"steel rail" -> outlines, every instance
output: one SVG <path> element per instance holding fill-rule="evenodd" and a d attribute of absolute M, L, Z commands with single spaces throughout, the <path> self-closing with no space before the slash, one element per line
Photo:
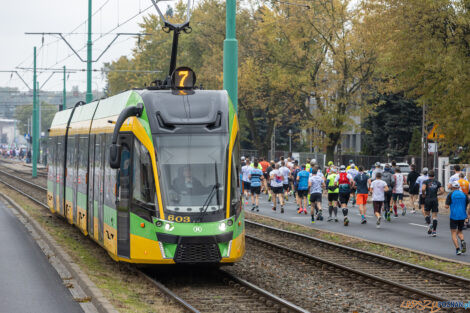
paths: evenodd
<path fill-rule="evenodd" d="M 348 251 L 360 256 L 364 258 L 370 257 L 399 265 L 404 266 L 431 274 L 438 275 L 444 277 L 455 284 L 455 282 L 456 281 L 460 283 L 455 285 L 464 286 L 470 286 L 470 279 L 451 274 L 436 270 L 427 268 L 419 265 L 409 263 L 404 261 L 398 260 L 385 256 L 366 251 L 365 251 L 331 242 L 303 234 L 285 230 L 274 228 L 274 227 L 251 221 L 245 219 L 245 223 L 249 225 L 254 225 L 263 228 L 265 228 L 278 233 L 285 234 L 299 238 L 317 242 L 325 245 L 339 249 Z"/>
<path fill-rule="evenodd" d="M 3 181 L 0 181 L 3 184 L 21 194 L 39 205 L 43 206 L 45 208 L 49 209 L 49 206 L 43 202 L 42 202 L 31 196 L 19 189 Z"/>
<path fill-rule="evenodd" d="M 45 188 L 41 186 L 28 181 L 19 177 L 13 175 L 2 170 L 0 170 L 0 174 L 2 174 L 19 181 L 32 187 L 40 190 L 41 191 L 47 192 L 47 188 Z"/>

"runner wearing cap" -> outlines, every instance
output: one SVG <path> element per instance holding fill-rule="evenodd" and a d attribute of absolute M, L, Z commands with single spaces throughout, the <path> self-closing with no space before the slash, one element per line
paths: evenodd
<path fill-rule="evenodd" d="M 297 186 L 297 192 L 299 201 L 298 203 L 299 205 L 298 214 L 301 214 L 303 211 L 306 215 L 307 213 L 307 200 L 309 185 L 309 177 L 310 173 L 305 170 L 305 164 L 302 164 L 301 169 L 302 170 L 298 172 L 296 176 Z"/>
<path fill-rule="evenodd" d="M 250 173 L 252 168 L 250 165 L 250 163 L 251 163 L 249 159 L 246 159 L 245 162 L 245 166 L 242 167 L 241 170 L 242 177 L 243 187 L 245 198 L 246 203 L 244 204 L 248 204 L 248 199 L 250 194 L 251 188 L 251 186 L 249 176 Z"/>
<path fill-rule="evenodd" d="M 466 252 L 466 244 L 464 240 L 464 236 L 462 231 L 464 226 L 464 222 L 468 217 L 466 210 L 469 203 L 468 197 L 460 190 L 460 184 L 455 181 L 451 183 L 451 187 L 452 191 L 448 195 L 446 199 L 446 208 L 450 208 L 450 225 L 452 240 L 456 249 L 456 254 L 459 255 Z M 458 243 L 457 236 L 460 240 L 460 246 Z"/>
<path fill-rule="evenodd" d="M 352 161 L 353 160 L 350 160 L 350 164 L 346 170 L 346 172 L 352 177 L 353 181 L 354 179 L 359 172 L 358 169 Z M 356 203 L 356 190 L 355 188 L 351 188 L 351 190 L 352 206 L 354 207 Z"/>
<path fill-rule="evenodd" d="M 323 178 L 319 175 L 320 171 L 316 170 L 318 171 L 313 171 L 308 180 L 308 185 L 310 189 L 311 216 L 311 223 L 315 223 L 315 214 L 317 211 L 317 220 L 323 220 L 321 203 L 322 199 L 322 190 L 326 186 Z"/>
<path fill-rule="evenodd" d="M 339 189 L 336 185 L 335 187 L 335 182 L 337 174 L 336 172 L 336 168 L 332 167 L 326 178 L 326 185 L 328 189 L 328 199 L 329 211 L 328 209 L 329 214 L 328 221 L 332 221 L 333 219 L 332 215 L 334 212 L 334 218 L 335 222 L 338 222 L 337 216 L 338 204 L 338 197 Z"/>
<path fill-rule="evenodd" d="M 376 162 L 375 165 L 375 169 L 372 171 L 371 178 L 372 181 L 376 179 L 376 174 L 380 172 L 381 173 L 383 173 L 383 171 L 381 167 L 380 162 Z"/>

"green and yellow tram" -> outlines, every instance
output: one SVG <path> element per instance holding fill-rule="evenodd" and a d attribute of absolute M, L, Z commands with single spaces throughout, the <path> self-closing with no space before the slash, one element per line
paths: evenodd
<path fill-rule="evenodd" d="M 48 152 L 49 167 L 47 200 L 51 211 L 65 218 L 102 246 L 114 260 L 135 263 L 169 264 L 174 263 L 232 263 L 241 259 L 245 250 L 243 209 L 240 199 L 238 123 L 236 114 L 226 91 L 194 90 L 190 93 L 171 90 L 131 90 L 109 98 L 85 104 L 78 104 L 73 108 L 56 113 L 49 131 Z"/>

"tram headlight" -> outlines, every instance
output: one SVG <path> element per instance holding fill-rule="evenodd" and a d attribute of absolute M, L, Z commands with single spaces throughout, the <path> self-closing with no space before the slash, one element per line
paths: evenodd
<path fill-rule="evenodd" d="M 227 225 L 225 222 L 221 222 L 219 225 L 219 230 L 223 232 L 226 230 L 227 226 Z"/>
<path fill-rule="evenodd" d="M 157 221 L 156 224 L 157 227 L 161 227 L 163 224 L 163 222 L 161 221 Z"/>
<path fill-rule="evenodd" d="M 164 228 L 165 228 L 166 231 L 172 231 L 174 229 L 174 225 L 169 223 L 166 223 Z"/>
<path fill-rule="evenodd" d="M 229 226 L 232 226 L 233 224 L 233 220 L 229 219 L 227 222 L 228 227 Z"/>

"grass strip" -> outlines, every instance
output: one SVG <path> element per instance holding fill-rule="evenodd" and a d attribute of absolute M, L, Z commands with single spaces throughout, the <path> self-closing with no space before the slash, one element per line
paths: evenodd
<path fill-rule="evenodd" d="M 245 213 L 246 218 L 253 221 L 277 228 L 294 232 L 305 234 L 317 238 L 354 248 L 374 253 L 402 261 L 422 266 L 428 268 L 437 270 L 470 279 L 470 265 L 456 262 L 448 261 L 428 255 L 379 243 L 374 243 L 369 241 L 351 237 L 340 234 L 313 229 L 306 226 L 288 222 L 280 221 L 272 218 L 246 212 Z"/>
<path fill-rule="evenodd" d="M 123 312 L 141 313 L 158 312 L 171 313 L 182 312 L 178 305 L 169 302 L 163 294 L 149 282 L 142 278 L 133 267 L 113 261 L 104 249 L 83 234 L 75 227 L 71 225 L 65 220 L 58 217 L 28 199 L 0 184 L 0 191 L 14 199 L 37 222 L 57 241 L 88 276 L 98 288 L 102 290 L 103 294 L 118 311 Z"/>

